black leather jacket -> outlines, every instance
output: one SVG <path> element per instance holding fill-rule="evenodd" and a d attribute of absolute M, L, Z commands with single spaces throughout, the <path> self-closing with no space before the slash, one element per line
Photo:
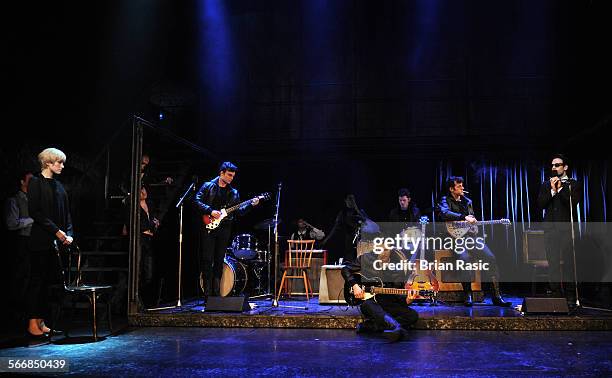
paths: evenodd
<path fill-rule="evenodd" d="M 460 201 L 456 201 L 452 196 L 448 195 L 449 196 L 442 196 L 438 204 L 437 210 L 439 217 L 441 221 L 459 221 L 464 220 L 467 215 L 473 215 L 474 213 L 472 202 L 472 200 L 464 196 L 460 197 Z"/>
<path fill-rule="evenodd" d="M 198 191 L 195 197 L 194 202 L 199 210 L 204 215 L 210 215 L 213 210 L 222 210 L 220 209 L 214 209 L 211 207 L 218 192 L 219 188 L 218 182 L 220 181 L 218 176 L 209 182 L 205 182 Z M 240 197 L 238 191 L 230 186 L 228 186 L 229 191 L 228 196 L 228 201 L 224 207 L 226 208 L 238 204 L 240 201 Z M 246 211 L 247 205 L 237 211 L 242 214 Z M 232 220 L 234 216 L 234 212 L 228 215 L 228 220 Z"/>

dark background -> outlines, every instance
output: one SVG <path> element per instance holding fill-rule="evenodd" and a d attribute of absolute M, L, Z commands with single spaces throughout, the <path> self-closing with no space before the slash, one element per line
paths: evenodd
<path fill-rule="evenodd" d="M 194 152 L 192 172 L 200 182 L 214 177 L 218 162 L 232 159 L 240 168 L 236 184 L 243 197 L 275 189 L 283 181 L 282 217 L 286 223 L 300 216 L 328 231 L 346 193 L 352 191 L 371 217 L 381 221 L 395 204 L 398 187 L 411 187 L 414 200 L 425 210 L 439 194 L 442 180 L 449 174 L 464 175 L 484 218 L 508 217 L 517 220 L 539 217 L 532 203 L 552 152 L 565 152 L 589 196 L 581 214 L 584 220 L 606 220 L 611 201 L 607 182 L 609 154 L 606 130 L 610 125 L 612 84 L 609 23 L 611 6 L 609 1 L 317 1 L 160 1 L 136 0 L 80 2 L 70 1 L 3 5 L 1 74 L 3 93 L 3 176 L 23 166 L 35 167 L 34 156 L 45 147 L 56 146 L 69 154 L 64 180 L 99 180 L 103 173 L 98 159 L 110 144 L 121 165 L 111 167 L 114 172 L 126 171 L 129 158 L 130 115 L 137 114 L 210 151 L 210 155 Z M 172 158 L 181 147 L 166 148 L 150 139 L 144 142 L 156 162 Z M 273 214 L 269 204 L 241 221 L 238 231 L 250 231 L 252 224 Z M 86 214 L 77 228 L 100 216 L 98 207 L 74 209 Z M 74 198 L 86 190 L 74 184 Z M 517 208 L 506 205 L 515 200 Z"/>

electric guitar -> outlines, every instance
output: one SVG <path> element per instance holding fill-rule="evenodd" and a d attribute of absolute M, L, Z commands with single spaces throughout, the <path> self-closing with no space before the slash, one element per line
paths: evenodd
<path fill-rule="evenodd" d="M 415 260 L 416 265 L 414 270 L 411 274 L 407 281 L 406 288 L 414 291 L 417 295 L 412 299 L 417 300 L 430 300 L 435 302 L 435 298 L 439 290 L 439 283 L 433 273 L 429 269 L 421 270 L 420 265 L 420 261 L 426 261 L 425 256 L 425 248 L 426 226 L 429 221 L 428 216 L 422 216 L 419 221 L 421 225 L 421 237 L 420 254 L 419 259 Z M 419 295 L 420 292 L 424 292 L 428 295 Z"/>
<path fill-rule="evenodd" d="M 454 238 L 460 238 L 469 232 L 473 234 L 478 234 L 478 226 L 483 225 L 502 224 L 507 226 L 511 224 L 510 219 L 499 219 L 501 220 L 479 221 L 473 224 L 466 221 L 450 221 L 446 222 L 446 227 L 448 234 Z"/>
<path fill-rule="evenodd" d="M 260 201 L 269 200 L 270 198 L 270 193 L 266 192 L 259 195 L 251 199 L 242 202 L 226 209 L 219 210 L 221 214 L 219 218 L 215 218 L 210 215 L 202 215 L 204 225 L 207 230 L 213 230 L 217 228 L 221 223 L 228 215 L 251 202 L 256 198 Z"/>
<path fill-rule="evenodd" d="M 373 298 L 378 294 L 386 294 L 407 296 L 410 302 L 413 299 L 418 296 L 430 296 L 434 294 L 425 290 L 415 291 L 411 289 L 407 289 L 385 288 L 381 279 L 379 278 L 374 279 L 368 278 L 356 272 L 356 277 L 358 282 L 358 286 L 364 291 L 364 299 L 357 299 L 353 292 L 353 287 L 346 281 L 344 285 L 344 297 L 347 303 L 351 306 L 358 306 L 366 300 Z"/>

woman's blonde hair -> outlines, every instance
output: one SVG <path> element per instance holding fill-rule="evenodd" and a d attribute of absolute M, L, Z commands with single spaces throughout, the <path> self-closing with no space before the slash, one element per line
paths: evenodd
<path fill-rule="evenodd" d="M 58 149 L 54 148 L 48 148 L 39 153 L 38 158 L 41 168 L 41 169 L 45 169 L 47 167 L 47 163 L 52 164 L 58 161 L 64 162 L 66 161 L 66 157 L 65 153 Z"/>

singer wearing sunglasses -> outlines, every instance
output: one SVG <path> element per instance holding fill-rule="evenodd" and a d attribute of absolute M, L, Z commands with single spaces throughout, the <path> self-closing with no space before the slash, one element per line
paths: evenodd
<path fill-rule="evenodd" d="M 544 211 L 545 246 L 549 267 L 550 294 L 555 297 L 564 296 L 571 303 L 575 302 L 574 268 L 573 263 L 571 237 L 571 222 L 577 220 L 576 206 L 581 198 L 580 186 L 577 181 L 568 177 L 569 164 L 567 158 L 560 154 L 552 156 L 550 178 L 542 183 L 537 200 L 538 207 Z"/>

